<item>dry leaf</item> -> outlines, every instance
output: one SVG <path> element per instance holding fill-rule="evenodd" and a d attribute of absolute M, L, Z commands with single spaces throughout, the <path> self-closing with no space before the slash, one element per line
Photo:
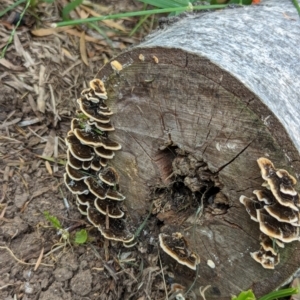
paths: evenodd
<path fill-rule="evenodd" d="M 36 36 L 46 36 L 63 31 L 67 31 L 67 30 L 72 28 L 72 26 L 65 26 L 67 27 L 50 28 L 44 28 L 33 30 L 31 30 L 31 33 Z"/>
<path fill-rule="evenodd" d="M 111 28 L 116 29 L 121 31 L 126 32 L 126 28 L 122 25 L 119 24 L 112 20 L 102 20 L 101 22 L 105 23 L 106 26 Z M 82 5 L 81 7 L 86 11 L 92 15 L 94 17 L 100 17 L 103 16 L 99 14 L 93 10 L 87 7 Z"/>
<path fill-rule="evenodd" d="M 82 32 L 80 38 L 80 52 L 82 60 L 88 67 L 89 65 L 87 55 L 86 49 L 85 38 L 85 32 Z"/>
<path fill-rule="evenodd" d="M 21 121 L 21 118 L 16 118 L 13 120 L 8 122 L 4 122 L 4 123 L 0 125 L 0 129 L 2 129 L 8 127 L 17 123 Z"/>
<path fill-rule="evenodd" d="M 1 58 L 0 60 L 0 64 L 8 69 L 16 71 L 23 71 L 26 70 L 22 67 L 20 66 L 17 66 L 13 64 L 4 58 Z"/>
<path fill-rule="evenodd" d="M 78 12 L 80 16 L 80 19 L 84 19 L 88 18 L 89 14 L 89 13 L 81 9 L 82 10 L 78 10 L 80 11 Z"/>
<path fill-rule="evenodd" d="M 3 219 L 7 208 L 7 204 L 1 204 L 0 207 L 1 214 L 0 215 L 0 219 Z"/>
<path fill-rule="evenodd" d="M 76 59 L 68 50 L 62 47 L 61 50 L 62 50 L 62 54 L 72 60 L 75 61 Z"/>
<path fill-rule="evenodd" d="M 43 113 L 45 113 L 46 106 L 45 99 L 44 78 L 46 69 L 44 65 L 42 65 L 40 66 L 39 79 L 39 93 L 37 101 L 37 106 L 39 111 Z"/>
<path fill-rule="evenodd" d="M 34 271 L 36 271 L 41 263 L 44 251 L 44 247 L 43 247 L 36 263 L 34 269 Z"/>
<path fill-rule="evenodd" d="M 0 202 L 1 203 L 5 198 L 8 187 L 9 186 L 5 183 L 3 183 L 2 188 L 2 190 L 0 192 L 1 197 Z M 1 194 L 2 192 L 2 196 Z"/>
<path fill-rule="evenodd" d="M 28 101 L 31 107 L 31 108 L 36 115 L 37 110 L 37 106 L 31 94 L 29 92 L 28 97 Z"/>
<path fill-rule="evenodd" d="M 107 43 L 104 41 L 99 40 L 98 38 L 94 38 L 90 36 L 86 35 L 85 36 L 85 40 L 91 42 L 102 45 L 107 46 Z M 79 37 L 81 37 L 81 33 L 77 30 L 73 29 L 68 29 L 70 30 L 65 31 L 69 34 Z"/>
<path fill-rule="evenodd" d="M 51 131 L 48 137 L 47 142 L 43 151 L 42 155 L 43 157 L 48 156 L 46 157 L 51 157 L 54 151 L 54 149 L 55 141 L 54 141 L 56 134 L 54 130 L 51 130 Z"/>
<path fill-rule="evenodd" d="M 50 175 L 53 175 L 53 173 L 50 163 L 47 161 L 45 161 L 45 165 L 47 170 Z"/>

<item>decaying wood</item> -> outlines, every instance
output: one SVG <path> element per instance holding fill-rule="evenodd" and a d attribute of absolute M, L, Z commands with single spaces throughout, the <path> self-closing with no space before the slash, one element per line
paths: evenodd
<path fill-rule="evenodd" d="M 160 198 L 165 206 L 156 208 L 156 214 L 151 217 L 153 226 L 144 230 L 140 237 L 140 241 L 154 241 L 161 230 L 178 230 L 185 234 L 194 250 L 200 255 L 201 261 L 194 290 L 199 296 L 199 287 L 209 285 L 213 286 L 206 293 L 207 299 L 225 299 L 251 287 L 258 296 L 271 291 L 286 282 L 300 265 L 299 244 L 295 242 L 288 245 L 281 252 L 281 263 L 273 270 L 265 270 L 251 258 L 249 253 L 259 249 L 259 235 L 258 224 L 252 221 L 238 200 L 241 194 L 251 196 L 254 189 L 260 188 L 262 181 L 256 161 L 259 157 L 269 157 L 277 167 L 285 168 L 299 180 L 300 174 L 299 136 L 300 118 L 299 44 L 300 28 L 297 14 L 291 3 L 272 0 L 261 5 L 202 13 L 188 16 L 170 24 L 165 24 L 138 46 L 116 57 L 124 68 L 117 74 L 108 63 L 96 76 L 105 81 L 109 97 L 108 104 L 116 114 L 112 119 L 117 131 L 111 136 L 123 146 L 123 151 L 117 153 L 113 163 L 120 173 L 121 189 L 127 197 L 126 206 L 133 223 L 138 228 L 148 213 L 152 202 Z M 184 180 L 175 167 L 174 160 L 179 163 L 188 157 L 194 157 L 201 169 L 201 176 L 209 176 L 214 187 L 210 191 L 202 189 L 187 200 L 184 193 L 196 186 L 192 186 L 193 175 Z M 168 265 L 178 280 L 188 286 L 194 281 L 195 273 L 181 268 L 166 257 L 162 263 Z M 214 269 L 206 265 L 209 259 L 216 264 Z M 205 208 L 201 214 L 201 201 Z"/>

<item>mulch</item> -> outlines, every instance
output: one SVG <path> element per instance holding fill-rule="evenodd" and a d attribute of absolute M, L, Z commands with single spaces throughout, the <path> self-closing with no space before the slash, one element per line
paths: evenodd
<path fill-rule="evenodd" d="M 58 0 L 51 4 L 41 2 L 34 8 L 28 10 L 13 37 L 12 43 L 8 47 L 4 58 L 0 59 L 0 237 L 0 299 L 15 299 L 165 299 L 166 287 L 162 279 L 162 273 L 167 271 L 159 267 L 157 251 L 149 255 L 141 245 L 130 249 L 120 248 L 118 244 L 111 243 L 108 248 L 100 234 L 80 214 L 63 182 L 64 164 L 66 160 L 66 149 L 64 138 L 70 127 L 70 121 L 76 110 L 76 100 L 80 92 L 108 60 L 127 47 L 135 44 L 153 28 L 155 22 L 150 18 L 130 37 L 129 33 L 137 23 L 138 19 L 124 19 L 98 24 L 105 35 L 86 25 L 52 29 L 51 24 L 60 20 L 62 7 L 69 3 L 65 0 Z M 141 9 L 142 5 L 134 1 L 96 1 L 82 5 L 69 14 L 72 19 Z M 10 39 L 11 32 L 20 17 L 23 7 L 18 7 L 3 16 L 0 20 L 0 45 L 2 50 Z M 62 227 L 70 232 L 70 239 L 66 238 L 47 221 L 44 215 L 45 210 L 59 219 Z M 89 235 L 89 241 L 82 245 L 74 245 L 70 240 L 78 228 L 87 228 Z M 0 12 L 13 3 L 13 0 L 5 0 L 0 3 Z"/>

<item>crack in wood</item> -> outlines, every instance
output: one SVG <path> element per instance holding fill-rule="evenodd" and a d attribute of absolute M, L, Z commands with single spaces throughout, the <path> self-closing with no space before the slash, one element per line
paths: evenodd
<path fill-rule="evenodd" d="M 255 241 L 259 240 L 257 239 L 259 238 L 255 237 L 252 236 L 242 228 L 242 227 L 235 223 L 230 221 L 225 218 L 223 218 L 223 221 L 228 224 L 229 224 L 230 227 L 236 228 L 242 231 L 243 232 L 249 237 Z"/>
<path fill-rule="evenodd" d="M 140 147 L 145 153 L 149 158 L 151 161 L 155 161 L 154 160 L 147 152 L 144 148 L 133 135 L 131 135 L 128 131 L 124 130 L 127 134 L 131 136 Z"/>
<path fill-rule="evenodd" d="M 149 132 L 150 131 L 150 127 L 151 128 L 146 121 L 146 119 L 145 119 L 143 110 L 137 105 L 135 106 L 137 107 L 139 112 L 140 112 L 140 115 L 144 122 L 148 128 Z"/>
<path fill-rule="evenodd" d="M 250 146 L 253 141 L 252 141 L 243 149 L 234 157 L 228 162 L 226 163 L 218 169 L 216 173 L 218 173 L 222 170 L 227 166 L 233 162 L 235 160 Z"/>

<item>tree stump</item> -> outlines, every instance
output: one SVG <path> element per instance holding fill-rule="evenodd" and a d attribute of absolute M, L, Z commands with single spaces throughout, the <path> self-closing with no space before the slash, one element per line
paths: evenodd
<path fill-rule="evenodd" d="M 300 118 L 300 66 L 299 62 L 300 52 L 299 42 L 300 28 L 297 12 L 291 3 L 272 0 L 259 5 L 194 14 L 160 24 L 160 28 L 139 45 L 119 55 L 116 59 L 124 66 L 118 73 L 108 64 L 101 69 L 96 77 L 104 81 L 109 96 L 108 103 L 114 113 L 112 121 L 117 131 L 110 136 L 123 145 L 112 163 L 120 174 L 120 189 L 126 196 L 125 204 L 130 219 L 136 228 L 143 222 L 150 210 L 154 212 L 140 237 L 141 241 L 155 242 L 161 230 L 182 232 L 188 239 L 192 249 L 200 256 L 201 261 L 193 290 L 199 295 L 199 286 L 211 285 L 206 294 L 206 299 L 226 299 L 242 290 L 252 288 L 256 295 L 260 296 L 277 288 L 286 282 L 300 266 L 299 242 L 288 243 L 281 251 L 281 263 L 273 270 L 264 269 L 250 257 L 250 253 L 259 249 L 259 224 L 251 221 L 245 209 L 239 202 L 240 195 L 252 196 L 252 191 L 260 188 L 263 181 L 256 160 L 260 157 L 268 157 L 277 168 L 284 168 L 299 180 L 300 174 L 299 138 Z M 162 256 L 163 265 L 168 266 L 178 280 L 187 286 L 191 285 L 196 275 L 195 271 L 183 269 L 169 257 Z M 213 260 L 215 268 L 207 266 L 207 260 Z M 203 188 L 202 179 L 211 182 Z"/>

